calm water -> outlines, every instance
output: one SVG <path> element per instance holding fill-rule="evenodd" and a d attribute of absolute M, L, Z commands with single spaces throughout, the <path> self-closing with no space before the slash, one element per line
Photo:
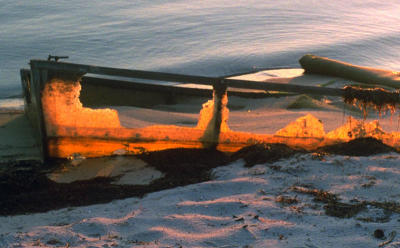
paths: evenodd
<path fill-rule="evenodd" d="M 344 1 L 308 0 L 277 1 L 273 0 L 244 1 L 208 0 L 170 0 L 102 1 L 98 0 L 88 1 L 75 0 L 63 1 L 28 1 L 0 0 L 0 98 L 12 97 L 20 94 L 19 68 L 28 67 L 29 59 L 46 59 L 49 54 L 70 56 L 70 62 L 127 68 L 156 70 L 161 71 L 214 76 L 250 71 L 256 68 L 288 66 L 298 67 L 298 59 L 308 52 L 361 65 L 396 70 L 400 70 L 400 1 L 394 0 L 381 1 L 369 0 Z"/>

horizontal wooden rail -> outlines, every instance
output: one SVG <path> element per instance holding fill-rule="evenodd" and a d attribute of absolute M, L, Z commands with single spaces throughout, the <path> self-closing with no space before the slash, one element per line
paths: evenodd
<path fill-rule="evenodd" d="M 75 73 L 79 73 L 83 74 L 88 73 L 103 75 L 117 76 L 135 78 L 172 82 L 189 83 L 207 85 L 212 85 L 219 82 L 221 78 L 198 76 L 186 75 L 169 73 L 138 70 L 124 69 L 108 67 L 104 67 L 88 65 L 49 61 L 37 60 L 31 60 L 31 66 L 38 69 L 43 69 L 59 71 L 65 71 Z"/>
<path fill-rule="evenodd" d="M 238 88 L 255 89 L 269 91 L 277 91 L 307 94 L 327 95 L 334 96 L 342 96 L 344 92 L 343 89 L 328 88 L 324 87 L 308 86 L 292 84 L 286 84 L 269 82 L 265 82 L 242 80 L 228 79 L 224 79 L 223 82 L 225 82 L 229 88 L 230 87 Z"/>
<path fill-rule="evenodd" d="M 224 82 L 228 87 L 271 91 L 278 91 L 294 93 L 323 95 L 338 96 L 342 96 L 344 92 L 342 89 L 320 87 L 289 84 L 285 84 L 270 82 L 265 82 L 242 80 L 229 79 L 223 78 L 198 76 L 177 74 L 160 72 L 156 72 L 105 67 L 60 62 L 37 60 L 32 60 L 31 63 L 32 68 L 60 71 L 64 71 L 83 74 L 88 73 L 104 75 L 117 76 L 152 80 L 174 82 L 208 85 L 213 85 Z"/>

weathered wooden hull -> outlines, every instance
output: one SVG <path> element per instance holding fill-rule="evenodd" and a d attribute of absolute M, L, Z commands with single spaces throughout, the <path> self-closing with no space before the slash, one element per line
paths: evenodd
<path fill-rule="evenodd" d="M 183 104 L 196 97 L 202 103 L 214 97 L 221 99 L 225 93 L 225 87 L 216 97 L 212 84 L 216 84 L 217 79 L 209 78 L 184 76 L 176 78 L 167 74 L 160 75 L 170 80 L 195 82 L 200 81 L 208 83 L 200 87 L 184 87 L 175 83 L 159 84 L 136 81 L 139 79 L 85 76 L 85 65 L 79 66 L 47 61 L 31 61 L 31 70 L 21 70 L 21 76 L 25 99 L 25 110 L 35 130 L 36 137 L 40 145 L 43 158 L 69 158 L 77 155 L 87 157 L 111 156 L 117 154 L 136 154 L 151 151 L 173 148 L 208 148 L 217 146 L 223 150 L 236 150 L 243 146 L 236 144 L 219 145 L 218 139 L 221 117 L 217 117 L 221 107 L 210 107 L 210 113 L 202 127 L 194 126 L 190 127 L 169 125 L 161 125 L 138 128 L 133 127 L 127 128 L 119 124 L 119 117 L 116 111 L 108 109 L 99 109 L 100 106 L 131 106 L 149 108 L 162 104 Z M 260 97 L 265 96 L 265 91 L 258 89 L 245 92 L 237 90 L 232 90 L 232 95 L 252 97 Z M 130 75 L 131 71 L 112 69 L 111 73 L 105 69 L 105 74 L 121 73 Z M 198 103 L 198 111 L 203 107 Z"/>
<path fill-rule="evenodd" d="M 282 143 L 311 150 L 321 146 L 348 140 L 355 137 L 348 137 L 340 131 L 325 133 L 317 118 L 310 116 L 299 120 L 300 125 L 295 123 L 292 129 L 300 129 L 294 132 L 289 129 L 272 133 L 260 133 L 231 129 L 227 122 L 229 113 L 227 95 L 232 96 L 255 98 L 271 96 L 271 91 L 288 92 L 336 96 L 343 96 L 343 89 L 291 84 L 279 82 L 260 82 L 248 80 L 227 78 L 216 78 L 131 70 L 46 61 L 32 60 L 30 70 L 20 70 L 25 99 L 25 110 L 35 130 L 36 137 L 40 145 L 43 160 L 51 158 L 95 157 L 119 155 L 131 155 L 152 151 L 174 148 L 214 148 L 231 153 L 245 146 L 257 143 Z M 171 113 L 163 111 L 168 116 L 157 120 L 161 112 L 153 111 L 161 106 L 168 108 L 175 106 L 188 105 L 192 104 L 191 113 Z M 384 133 L 377 127 L 373 130 L 379 139 L 398 147 L 399 136 Z M 132 107 L 131 125 L 126 125 L 120 111 L 115 109 L 115 106 L 127 106 Z M 169 115 L 180 119 L 173 122 L 168 121 Z M 146 120 L 150 118 L 156 119 L 153 122 Z M 312 129 L 321 130 L 315 133 Z M 231 108 L 239 107 L 232 104 Z M 309 128 L 310 123 L 315 126 Z M 147 112 L 140 109 L 149 109 Z"/>

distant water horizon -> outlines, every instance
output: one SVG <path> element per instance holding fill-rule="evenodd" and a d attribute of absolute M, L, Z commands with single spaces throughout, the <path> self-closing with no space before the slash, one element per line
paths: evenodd
<path fill-rule="evenodd" d="M 127 68 L 180 73 L 209 76 L 220 76 L 248 72 L 258 68 L 277 67 L 299 67 L 298 60 L 304 54 L 311 53 L 360 65 L 400 71 L 400 31 L 397 26 L 400 21 L 400 2 L 393 0 L 383 2 L 374 0 L 362 1 L 316 1 L 312 0 L 292 1 L 240 1 L 212 0 L 196 1 L 192 0 L 150 1 L 96 1 L 84 2 L 75 0 L 67 1 L 34 1 L 22 2 L 7 0 L 0 0 L 2 7 L 0 11 L 0 87 L 0 109 L 3 102 L 16 105 L 18 101 L 4 99 L 17 99 L 21 97 L 19 68 L 28 68 L 29 59 L 46 59 L 49 54 L 69 56 L 68 62 Z"/>

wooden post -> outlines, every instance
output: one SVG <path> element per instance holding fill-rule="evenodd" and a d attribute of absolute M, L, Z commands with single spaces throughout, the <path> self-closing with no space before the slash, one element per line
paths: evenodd
<path fill-rule="evenodd" d="M 34 64 L 31 63 L 31 68 L 30 83 L 22 82 L 23 86 L 28 88 L 25 89 L 31 94 L 25 96 L 25 101 L 29 104 L 26 104 L 25 109 L 28 118 L 31 124 L 34 129 L 34 135 L 39 147 L 40 147 L 41 159 L 44 163 L 47 157 L 46 130 L 44 121 L 43 112 L 41 98 L 41 94 L 43 87 L 43 78 L 44 74 L 42 70 L 37 68 Z M 21 80 L 26 80 L 27 78 Z"/>
<path fill-rule="evenodd" d="M 216 149 L 217 146 L 219 142 L 219 137 L 221 129 L 222 120 L 223 100 L 227 92 L 227 85 L 224 79 L 218 79 L 213 85 L 214 111 L 214 115 L 212 119 L 213 123 L 209 123 L 209 124 L 206 131 L 210 130 L 209 127 L 211 128 L 212 132 L 212 137 L 209 137 L 210 139 L 205 146 L 207 148 L 212 149 Z"/>
<path fill-rule="evenodd" d="M 215 125 L 216 135 L 218 135 L 218 139 L 220 133 L 222 121 L 223 97 L 227 94 L 227 85 L 224 80 L 225 79 L 220 79 L 217 83 L 213 85 L 214 93 L 216 97 L 215 96 L 216 112 L 216 118 Z"/>

